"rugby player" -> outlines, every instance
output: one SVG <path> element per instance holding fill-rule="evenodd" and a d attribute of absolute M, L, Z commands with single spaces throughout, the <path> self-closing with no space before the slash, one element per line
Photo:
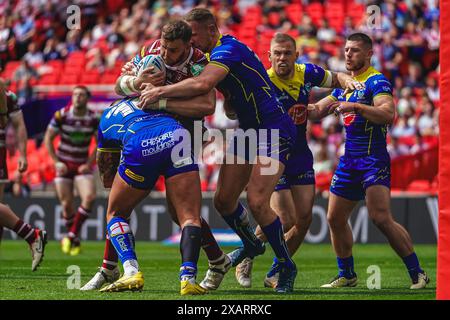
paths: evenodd
<path fill-rule="evenodd" d="M 81 249 L 79 236 L 83 223 L 89 216 L 96 195 L 95 184 L 92 169 L 95 158 L 95 150 L 89 155 L 89 148 L 92 137 L 96 138 L 96 133 L 99 119 L 97 115 L 86 107 L 90 97 L 89 89 L 81 85 L 73 88 L 71 105 L 56 111 L 45 133 L 44 142 L 50 156 L 54 161 L 56 173 L 56 178 L 54 179 L 56 192 L 63 209 L 63 216 L 68 234 L 61 240 L 61 248 L 64 253 L 72 255 L 78 255 Z M 74 185 L 81 199 L 81 204 L 74 214 Z M 58 134 L 61 139 L 56 153 L 53 142 Z"/>
<path fill-rule="evenodd" d="M 6 121 L 11 121 L 14 128 L 17 139 L 17 147 L 19 154 L 17 171 L 20 173 L 26 172 L 28 166 L 26 149 L 27 145 L 27 132 L 24 121 L 22 112 L 17 102 L 17 98 L 13 91 L 7 90 L 3 79 L 0 79 L 0 91 L 2 95 L 2 99 L 5 99 L 4 103 L 6 103 L 7 113 L 6 117 L 3 119 Z M 7 123 L 0 127 L 0 156 L 2 164 L 0 168 L 0 202 L 4 201 L 3 200 L 5 184 L 9 182 L 8 176 L 6 143 L 6 128 Z M 3 229 L 0 225 L 0 241 L 2 240 Z"/>
<path fill-rule="evenodd" d="M 99 151 L 98 164 L 101 177 L 105 187 L 111 187 L 107 211 L 108 235 L 124 267 L 124 276 L 99 291 L 110 292 L 142 289 L 144 285 L 144 278 L 139 266 L 134 248 L 134 238 L 128 222 L 129 217 L 134 207 L 148 195 L 160 175 L 164 175 L 167 181 L 167 194 L 176 213 L 176 219 L 182 230 L 180 246 L 182 261 L 180 272 L 181 295 L 193 295 L 204 294 L 208 291 L 196 284 L 197 266 L 202 238 L 200 214 L 201 194 L 198 167 L 193 158 L 193 153 L 176 159 L 171 151 L 180 143 L 179 137 L 185 135 L 186 129 L 168 113 L 159 111 L 144 112 L 136 107 L 137 98 L 125 98 L 105 111 L 100 122 L 99 131 Z"/>
<path fill-rule="evenodd" d="M 313 157 L 306 140 L 307 107 L 310 92 L 313 87 L 336 88 L 346 88 L 347 90 L 362 89 L 362 84 L 356 81 L 349 75 L 342 73 L 335 73 L 324 69 L 319 66 L 310 63 L 302 64 L 295 64 L 298 57 L 295 40 L 287 34 L 277 33 L 272 40 L 268 58 L 271 62 L 271 68 L 267 71 L 286 112 L 288 112 L 297 128 L 297 140 L 286 167 L 285 171 L 290 173 L 283 173 L 276 186 L 271 198 L 271 204 L 282 222 L 287 246 L 292 257 L 301 245 L 312 221 L 312 210 L 315 193 L 315 174 L 313 168 Z M 236 279 L 242 287 L 251 287 L 252 258 L 246 258 L 236 267 Z M 272 288 L 276 287 L 278 277 L 279 263 L 275 256 L 272 265 L 264 280 L 264 286 Z M 261 228 L 257 227 L 256 233 L 259 238 L 265 241 Z"/>
<path fill-rule="evenodd" d="M 191 35 L 191 30 L 188 24 L 182 21 L 171 21 L 162 28 L 162 39 L 156 41 L 148 47 L 144 47 L 141 51 L 130 63 L 126 64 L 122 76 L 117 80 L 116 92 L 122 95 L 139 94 L 138 90 L 129 93 L 128 86 L 123 83 L 132 80 L 132 87 L 139 87 L 141 83 L 149 83 L 153 85 L 160 85 L 164 81 L 171 83 L 196 75 L 201 72 L 207 61 L 204 55 L 200 50 L 192 48 L 190 43 Z M 184 128 L 188 129 L 193 139 L 194 120 L 201 120 L 205 116 L 214 112 L 215 100 L 215 90 L 208 94 L 191 99 L 169 100 L 166 106 L 166 111 L 181 122 Z M 201 217 L 201 244 L 208 258 L 209 264 L 208 273 L 219 283 L 231 266 L 231 262 L 218 245 L 206 221 Z M 117 256 L 108 238 L 105 245 L 103 264 L 99 272 L 80 290 L 96 290 L 101 288 L 104 283 L 117 280 L 119 273 L 117 266 Z M 134 71 L 144 57 L 151 54 L 161 55 L 166 63 L 166 75 L 155 73 L 149 68 L 141 73 L 142 76 L 136 77 Z M 172 199 L 168 192 L 167 197 L 169 212 L 173 220 L 179 224 L 173 203 L 177 199 Z M 203 287 L 210 290 L 217 289 L 218 285 L 214 287 L 204 282 Z M 171 181 L 166 179 L 166 189 L 171 189 Z M 101 148 L 98 152 L 105 152 Z M 197 197 L 191 200 L 196 201 Z"/>
<path fill-rule="evenodd" d="M 241 131 L 237 130 L 229 151 L 232 161 L 227 161 L 221 166 L 217 189 L 214 199 L 215 207 L 230 227 L 238 234 L 244 245 L 244 250 L 237 250 L 230 254 L 234 266 L 241 262 L 246 256 L 253 257 L 265 252 L 264 243 L 256 237 L 250 224 L 246 210 L 239 201 L 239 197 L 246 186 L 249 207 L 255 219 L 262 229 L 280 262 L 280 276 L 275 292 L 280 293 L 287 293 L 293 290 L 297 270 L 295 264 L 291 259 L 284 240 L 281 222 L 270 205 L 270 197 L 283 171 L 296 136 L 294 124 L 279 102 L 263 64 L 250 48 L 233 37 L 220 33 L 213 15 L 208 9 L 197 8 L 190 11 L 184 18 L 192 27 L 192 44 L 209 55 L 210 61 L 201 74 L 197 77 L 185 80 L 171 85 L 144 89 L 140 97 L 140 107 L 153 108 L 157 105 L 164 105 L 167 98 L 182 98 L 191 97 L 207 93 L 215 87 L 225 95 L 226 103 L 235 109 Z M 273 133 L 278 134 L 278 139 L 271 140 Z M 252 139 L 246 135 L 255 133 L 256 137 Z M 267 133 L 266 137 L 261 137 L 261 132 Z"/>
<path fill-rule="evenodd" d="M 5 126 L 10 118 L 16 127 L 19 122 L 18 129 L 23 130 L 19 135 L 20 142 L 19 147 L 21 154 L 19 162 L 19 171 L 25 171 L 27 166 L 25 149 L 27 138 L 26 130 L 23 121 L 22 113 L 17 104 L 17 100 L 15 96 L 11 91 L 7 91 L 4 82 L 0 78 L 0 152 L 0 173 L 2 179 L 7 179 L 6 157 L 5 136 Z M 1 231 L 5 227 L 12 230 L 29 244 L 32 256 L 32 271 L 36 271 L 43 258 L 45 248 L 47 241 L 47 235 L 46 231 L 35 228 L 21 220 L 8 206 L 0 203 L 0 227 Z M 1 189 L 3 192 L 3 184 Z"/>
<path fill-rule="evenodd" d="M 431 281 L 421 267 L 410 236 L 403 226 L 393 220 L 390 205 L 390 159 L 386 146 L 387 127 L 393 123 L 395 115 L 395 106 L 392 94 L 392 85 L 383 74 L 371 67 L 370 61 L 373 54 L 372 41 L 365 33 L 355 33 L 348 37 L 345 46 L 345 60 L 347 69 L 355 79 L 365 84 L 365 89 L 345 93 L 340 89 L 336 89 L 327 97 L 315 104 L 307 106 L 312 117 L 320 117 L 332 112 L 343 115 L 346 132 L 345 155 L 341 157 L 331 183 L 327 217 L 331 235 L 332 244 L 337 257 L 338 275 L 329 283 L 322 285 L 326 288 L 353 287 L 357 285 L 357 275 L 354 270 L 354 261 L 352 253 L 353 237 L 348 221 L 353 209 L 359 201 L 365 199 L 368 210 L 369 217 L 388 240 L 390 245 L 406 266 L 412 282 L 410 289 L 422 289 Z"/>

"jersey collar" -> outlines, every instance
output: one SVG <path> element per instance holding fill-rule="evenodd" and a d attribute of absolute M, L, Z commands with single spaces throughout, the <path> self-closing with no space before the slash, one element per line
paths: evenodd
<path fill-rule="evenodd" d="M 361 74 L 354 77 L 356 81 L 364 82 L 373 74 L 377 73 L 377 72 L 371 65 L 366 71 Z"/>

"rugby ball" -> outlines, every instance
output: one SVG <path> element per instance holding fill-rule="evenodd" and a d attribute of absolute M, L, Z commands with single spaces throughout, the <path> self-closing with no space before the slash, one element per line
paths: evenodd
<path fill-rule="evenodd" d="M 156 72 L 162 71 L 165 76 L 166 70 L 166 69 L 164 61 L 161 56 L 157 55 L 147 55 L 140 61 L 137 67 L 137 76 L 139 76 L 143 71 L 152 66 L 154 67 L 154 69 L 153 73 L 158 73 Z"/>

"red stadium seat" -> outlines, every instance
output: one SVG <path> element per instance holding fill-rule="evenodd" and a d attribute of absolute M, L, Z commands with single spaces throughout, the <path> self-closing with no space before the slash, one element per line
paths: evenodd
<path fill-rule="evenodd" d="M 77 84 L 79 79 L 79 75 L 77 74 L 65 74 L 61 76 L 59 83 L 63 85 L 75 85 Z"/>
<path fill-rule="evenodd" d="M 285 9 L 287 17 L 294 25 L 295 26 L 296 26 L 300 25 L 303 13 L 302 5 L 293 3 L 294 4 L 287 5 Z"/>
<path fill-rule="evenodd" d="M 318 26 L 323 17 L 323 8 L 321 3 L 312 3 L 306 6 L 306 11 L 311 18 L 313 22 L 316 26 Z"/>
<path fill-rule="evenodd" d="M 43 75 L 39 80 L 38 84 L 41 85 L 54 85 L 58 83 L 59 81 L 59 74 L 53 74 L 53 73 L 51 74 Z"/>

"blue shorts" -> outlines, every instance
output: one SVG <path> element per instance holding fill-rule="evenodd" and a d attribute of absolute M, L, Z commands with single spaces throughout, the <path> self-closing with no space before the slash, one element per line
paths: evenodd
<path fill-rule="evenodd" d="M 382 185 L 390 188 L 390 159 L 388 155 L 381 155 L 361 157 L 352 157 L 343 155 L 340 159 L 339 163 L 331 182 L 330 192 L 344 198 L 353 201 L 363 200 L 365 197 L 365 193 L 367 188 L 373 185 Z"/>
<path fill-rule="evenodd" d="M 185 155 L 177 153 L 175 158 L 172 157 L 172 150 L 180 144 L 183 139 L 177 139 L 178 130 L 185 130 L 175 119 L 168 119 L 162 123 L 160 122 L 158 125 L 152 124 L 151 120 L 145 123 L 142 122 L 131 125 L 124 137 L 124 146 L 122 152 L 121 161 L 118 170 L 119 175 L 133 188 L 148 190 L 152 189 L 160 175 L 164 175 L 167 178 L 180 174 L 192 171 L 198 171 L 198 166 L 194 161 L 192 150 L 188 148 L 190 153 Z"/>
<path fill-rule="evenodd" d="M 249 129 L 245 130 L 241 129 L 237 129 L 232 137 L 228 148 L 227 153 L 231 154 L 243 159 L 248 162 L 252 162 L 255 161 L 256 156 L 264 156 L 277 160 L 286 166 L 290 155 L 296 142 L 296 128 L 292 121 L 288 116 L 285 120 L 276 122 L 258 129 Z M 273 129 L 278 130 L 278 136 L 274 130 Z"/>
<path fill-rule="evenodd" d="M 306 142 L 306 137 L 299 136 L 291 154 L 287 162 L 285 169 L 276 186 L 275 191 L 287 189 L 290 189 L 291 186 L 298 185 L 308 185 L 315 184 L 315 173 L 313 167 L 313 155 Z"/>

